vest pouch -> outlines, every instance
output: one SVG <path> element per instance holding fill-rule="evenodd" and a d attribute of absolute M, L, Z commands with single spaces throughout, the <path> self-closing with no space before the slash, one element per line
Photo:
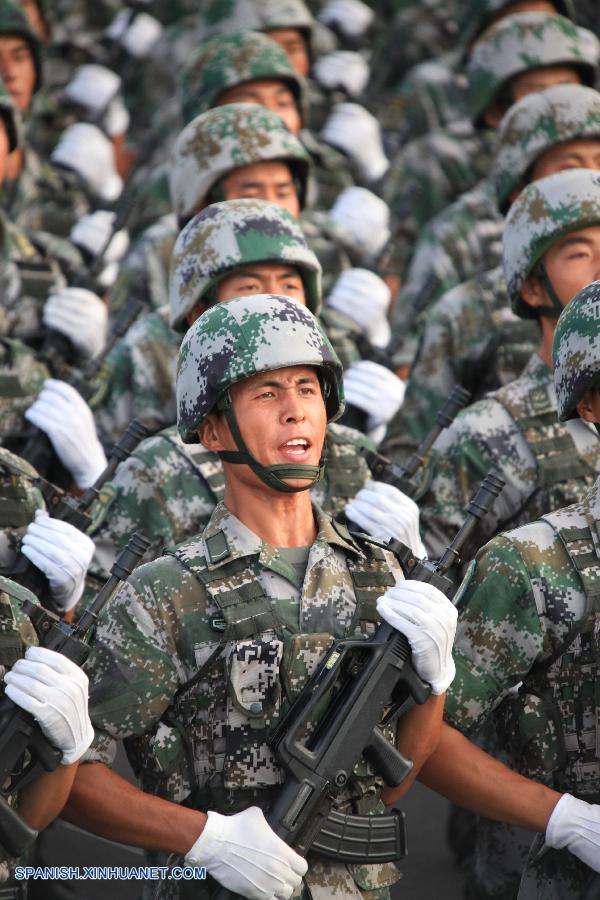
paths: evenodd
<path fill-rule="evenodd" d="M 496 711 L 496 719 L 501 746 L 509 747 L 520 773 L 532 778 L 547 780 L 547 776 L 563 769 L 566 765 L 566 757 L 562 735 L 562 729 L 557 718 L 559 714 L 550 692 L 533 692 L 530 688 L 514 697 L 507 698 Z"/>
<path fill-rule="evenodd" d="M 178 728 L 160 721 L 153 730 L 133 739 L 129 738 L 124 741 L 128 758 L 136 774 L 140 777 L 143 789 L 147 792 L 178 803 L 183 802 L 191 792 L 189 766 L 186 762 L 186 755 L 182 733 Z"/>
<path fill-rule="evenodd" d="M 308 634 L 294 634 L 286 642 L 281 669 L 281 679 L 285 696 L 291 704 L 296 699 L 319 664 L 332 645 L 334 640 L 333 636 L 328 633 L 310 633 Z"/>
<path fill-rule="evenodd" d="M 231 642 L 227 653 L 226 666 L 228 692 L 227 697 L 226 752 L 224 775 L 225 787 L 235 788 L 264 786 L 282 783 L 283 777 L 268 742 L 270 732 L 278 720 L 281 705 L 280 666 L 283 655 L 283 642 L 274 637 L 264 636 L 256 638 Z"/>

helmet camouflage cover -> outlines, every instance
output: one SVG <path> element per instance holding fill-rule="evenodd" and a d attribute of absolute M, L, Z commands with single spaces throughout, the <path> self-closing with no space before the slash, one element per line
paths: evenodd
<path fill-rule="evenodd" d="M 11 0 L 0 0 L 0 36 L 20 36 L 29 44 L 35 69 L 36 78 L 34 90 L 38 91 L 42 84 L 42 46 L 40 38 L 32 28 L 27 17 L 19 5 Z"/>
<path fill-rule="evenodd" d="M 263 80 L 280 80 L 290 86 L 303 118 L 307 110 L 307 89 L 304 80 L 293 68 L 284 50 L 273 40 L 261 32 L 245 31 L 220 35 L 202 45 L 193 55 L 181 78 L 181 111 L 185 123 L 217 104 L 219 96 L 227 90 L 250 81 Z"/>
<path fill-rule="evenodd" d="M 202 13 L 203 26 L 200 31 L 203 37 L 235 31 L 269 31 L 282 28 L 291 28 L 300 30 L 305 33 L 310 43 L 315 25 L 314 18 L 303 0 L 232 0 L 209 0 Z"/>
<path fill-rule="evenodd" d="M 485 31 L 474 45 L 468 62 L 469 94 L 471 112 L 474 123 L 481 127 L 483 114 L 495 101 L 500 91 L 513 77 L 533 69 L 552 66 L 570 66 L 579 70 L 583 83 L 590 86 L 594 84 L 600 53 L 600 47 L 597 37 L 590 31 L 578 27 L 564 16 L 538 12 L 523 12 L 506 17 Z"/>
<path fill-rule="evenodd" d="M 180 233 L 173 251 L 170 280 L 170 324 L 175 331 L 185 332 L 188 327 L 186 317 L 207 292 L 232 270 L 247 263 L 270 262 L 292 265 L 299 270 L 305 289 L 307 307 L 315 314 L 319 314 L 321 299 L 321 266 L 316 256 L 308 246 L 298 222 L 284 209 L 274 204 L 258 199 L 239 199 L 212 204 L 191 220 Z"/>
<path fill-rule="evenodd" d="M 572 169 L 548 176 L 528 185 L 513 204 L 507 217 L 503 238 L 503 261 L 511 307 L 516 314 L 524 318 L 537 318 L 537 311 L 525 303 L 520 296 L 522 286 L 546 251 L 565 235 L 571 232 L 600 224 L 600 173 L 586 169 Z"/>
<path fill-rule="evenodd" d="M 473 0 L 465 5 L 463 14 L 459 17 L 459 26 L 458 31 L 464 44 L 474 40 L 486 28 L 491 17 L 505 10 L 507 15 L 510 14 L 510 7 L 515 4 L 518 0 Z M 572 0 L 553 0 L 553 4 L 556 8 L 556 12 L 576 22 L 576 14 Z"/>
<path fill-rule="evenodd" d="M 499 209 L 505 215 L 510 205 L 510 195 L 521 186 L 530 167 L 546 151 L 562 143 L 579 139 L 600 139 L 600 92 L 584 86 L 563 84 L 526 96 L 512 106 L 503 118 L 498 133 L 494 177 Z"/>
<path fill-rule="evenodd" d="M 186 220 L 204 203 L 210 190 L 222 177 L 236 169 L 257 162 L 280 160 L 287 161 L 300 181 L 300 204 L 304 203 L 310 164 L 310 158 L 302 145 L 277 114 L 257 104 L 230 104 L 207 111 L 190 122 L 178 137 L 172 152 L 170 167 L 170 190 L 173 209 L 180 221 Z"/>
<path fill-rule="evenodd" d="M 576 407 L 592 384 L 597 381 L 600 374 L 600 281 L 595 281 L 581 290 L 562 312 L 558 320 L 553 342 L 554 377 L 557 399 L 559 420 L 564 421 L 578 416 Z"/>
<path fill-rule="evenodd" d="M 343 412 L 343 389 L 341 364 L 315 316 L 295 300 L 279 295 L 264 294 L 238 298 L 212 306 L 196 320 L 185 335 L 180 349 L 176 389 L 179 433 L 185 443 L 198 443 L 197 429 L 231 386 L 256 374 L 294 366 L 313 366 L 321 371 L 326 387 L 326 405 L 328 420 L 332 421 Z"/>

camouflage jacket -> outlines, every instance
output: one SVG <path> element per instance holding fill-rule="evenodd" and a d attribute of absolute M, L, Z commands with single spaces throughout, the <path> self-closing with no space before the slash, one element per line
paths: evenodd
<path fill-rule="evenodd" d="M 134 530 L 139 529 L 152 536 L 152 543 L 146 559 L 156 558 L 165 547 L 178 545 L 203 531 L 218 501 L 223 499 L 225 483 L 222 463 L 218 456 L 198 444 L 184 444 L 178 434 L 176 426 L 171 426 L 141 443 L 131 457 L 120 466 L 113 481 L 105 485 L 94 508 L 94 523 L 89 533 L 96 545 L 96 553 L 89 573 L 101 583 L 107 578 L 117 552 Z M 326 478 L 313 488 L 312 495 L 315 503 L 335 517 L 342 512 L 346 502 L 355 495 L 370 477 L 369 469 L 358 450 L 370 445 L 368 437 L 334 422 L 327 429 L 328 449 Z"/>
<path fill-rule="evenodd" d="M 422 230 L 403 286 L 392 314 L 393 337 L 390 347 L 395 359 L 404 363 L 411 362 L 429 310 L 434 302 L 447 291 L 477 274 L 497 266 L 501 261 L 504 220 L 497 210 L 493 181 L 487 178 L 438 215 Z"/>
<path fill-rule="evenodd" d="M 444 130 L 435 131 L 407 143 L 392 161 L 383 185 L 382 196 L 390 206 L 398 224 L 395 239 L 397 243 L 396 253 L 406 272 L 422 228 L 428 221 L 489 173 L 493 156 L 494 131 L 476 131 L 468 120 L 461 120 Z"/>
<path fill-rule="evenodd" d="M 468 559 L 477 548 L 501 529 L 528 521 L 549 511 L 578 500 L 593 483 L 600 469 L 600 441 L 595 430 L 579 419 L 564 423 L 558 423 L 555 391 L 551 372 L 535 353 L 520 378 L 460 412 L 451 426 L 442 433 L 431 455 L 430 487 L 420 503 L 422 532 L 431 557 L 438 558 L 458 529 L 469 501 L 480 481 L 492 466 L 505 479 L 506 485 L 478 530 L 476 545 L 462 557 Z"/>
<path fill-rule="evenodd" d="M 286 555 L 257 537 L 220 503 L 202 535 L 180 546 L 175 553 L 138 568 L 101 617 L 87 666 L 91 685 L 90 712 L 97 733 L 86 760 L 111 763 L 115 738 L 125 738 L 127 751 L 144 789 L 175 802 L 230 812 L 256 802 L 268 807 L 274 789 L 284 778 L 266 741 L 287 700 L 295 696 L 334 637 L 374 628 L 374 614 L 357 605 L 351 572 L 367 567 L 378 584 L 371 596 L 403 577 L 389 552 L 377 550 L 374 556 L 339 531 L 325 514 L 315 509 L 319 534 L 310 548 L 302 587 Z M 317 896 L 372 897 L 370 891 L 381 889 L 375 896 L 383 898 L 399 876 L 395 866 L 348 866 L 315 860 L 305 880 L 317 888 Z M 377 779 L 356 770 L 350 806 L 379 813 Z M 249 621 L 241 585 L 252 583 L 256 615 L 259 604 L 268 629 L 250 634 L 241 624 Z M 179 897 L 173 882 L 165 882 L 154 896 Z M 190 688 L 185 687 L 204 665 L 203 673 Z M 195 885 L 196 897 L 210 896 L 205 890 Z M 228 621 L 226 635 L 220 628 L 221 615 Z M 223 610 L 224 591 L 231 600 Z"/>
<path fill-rule="evenodd" d="M 47 367 L 37 359 L 34 353 L 20 341 L 0 337 L 0 441 L 3 445 L 18 451 L 28 424 L 24 417 L 24 413 L 32 404 L 49 375 Z"/>
<path fill-rule="evenodd" d="M 437 412 L 456 383 L 471 391 L 471 402 L 475 402 L 485 394 L 513 381 L 520 375 L 539 342 L 539 329 L 536 322 L 519 318 L 510 310 L 502 268 L 498 267 L 482 274 L 445 293 L 431 308 L 427 315 L 417 354 L 409 376 L 405 398 L 401 410 L 388 427 L 385 444 L 399 458 L 412 452 L 433 426 Z"/>

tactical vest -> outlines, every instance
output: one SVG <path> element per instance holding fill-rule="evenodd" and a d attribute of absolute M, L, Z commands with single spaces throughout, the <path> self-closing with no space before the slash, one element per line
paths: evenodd
<path fill-rule="evenodd" d="M 575 527 L 562 525 L 560 513 L 543 516 L 561 542 L 581 582 L 586 598 L 586 612 L 569 630 L 566 636 L 551 656 L 534 665 L 519 689 L 518 697 L 504 702 L 500 708 L 500 732 L 503 738 L 516 752 L 516 763 L 523 774 L 550 784 L 559 791 L 566 791 L 594 803 L 600 802 L 600 559 L 589 527 Z M 561 610 L 545 605 L 543 615 L 557 622 Z"/>
<path fill-rule="evenodd" d="M 207 557 L 190 563 L 185 557 L 185 544 L 172 554 L 197 579 L 206 591 L 215 639 L 195 653 L 200 665 L 194 676 L 179 688 L 169 709 L 152 732 L 126 742 L 129 759 L 142 780 L 142 789 L 192 807 L 232 813 L 253 803 L 267 809 L 283 775 L 269 745 L 270 736 L 287 705 L 294 700 L 335 638 L 332 633 L 320 631 L 292 634 L 280 619 L 276 607 L 265 594 L 259 579 L 260 569 L 256 556 L 225 561 L 230 553 L 224 532 L 218 532 L 207 540 Z M 355 602 L 347 612 L 349 624 L 343 636 L 371 636 L 380 620 L 376 610 L 377 597 L 396 582 L 381 548 L 361 539 L 362 558 L 346 557 L 354 588 Z M 360 761 L 342 802 L 344 811 L 367 813 L 384 811 L 379 798 L 382 784 L 365 762 Z M 336 524 L 341 536 L 349 534 L 343 526 Z M 310 610 L 304 612 L 310 622 Z"/>
<path fill-rule="evenodd" d="M 526 522 L 541 517 L 549 510 L 555 510 L 578 502 L 586 491 L 593 486 L 599 473 L 581 455 L 566 424 L 558 421 L 556 409 L 548 394 L 544 384 L 533 386 L 525 395 L 513 400 L 501 390 L 493 396 L 510 415 L 523 435 L 535 459 L 536 469 L 536 485 L 534 490 L 511 520 L 511 527 L 523 520 L 521 515 L 526 514 Z M 598 459 L 600 471 L 600 443 Z"/>

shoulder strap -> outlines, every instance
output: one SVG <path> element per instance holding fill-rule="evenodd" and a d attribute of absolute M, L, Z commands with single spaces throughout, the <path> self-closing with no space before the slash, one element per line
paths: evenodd
<path fill-rule="evenodd" d="M 175 435 L 165 435 L 166 439 L 203 479 L 210 489 L 215 499 L 215 505 L 223 499 L 225 488 L 225 479 L 221 460 L 214 454 L 209 452 L 201 445 L 184 445 Z"/>

